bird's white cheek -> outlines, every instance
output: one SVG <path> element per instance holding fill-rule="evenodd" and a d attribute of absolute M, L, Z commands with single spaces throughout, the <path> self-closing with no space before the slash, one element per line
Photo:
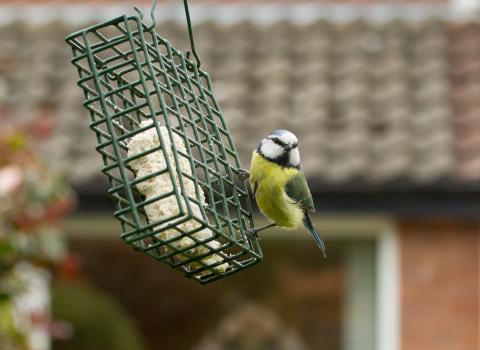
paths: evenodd
<path fill-rule="evenodd" d="M 299 166 L 300 164 L 300 157 L 299 153 L 298 148 L 297 148 L 290 150 L 289 159 L 289 163 L 293 166 Z"/>
<path fill-rule="evenodd" d="M 284 151 L 282 147 L 269 140 L 266 140 L 261 146 L 261 152 L 267 157 L 271 159 L 275 159 L 281 156 Z"/>

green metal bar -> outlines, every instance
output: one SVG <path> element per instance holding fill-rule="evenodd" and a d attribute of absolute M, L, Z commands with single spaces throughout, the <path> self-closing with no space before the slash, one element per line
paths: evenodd
<path fill-rule="evenodd" d="M 115 154 L 120 163 L 121 156 L 119 147 L 115 143 L 115 134 L 113 131 L 113 126 L 111 120 L 107 117 L 106 120 L 108 128 L 112 138 L 112 143 L 114 150 Z M 101 104 L 103 113 L 107 116 L 108 115 L 108 111 L 101 90 L 100 85 L 98 79 L 94 82 L 101 99 Z M 86 47 L 91 68 L 94 75 L 96 72 L 96 66 L 94 62 L 93 55 L 89 47 Z M 134 208 L 134 198 L 130 188 L 129 189 L 127 185 L 127 193 L 129 201 Z M 122 178 L 124 182 L 128 182 L 128 178 L 124 168 L 120 166 L 119 168 Z M 135 223 L 140 226 L 137 212 L 133 210 L 134 219 Z M 87 39 L 85 33 L 83 34 L 85 42 Z"/>
<path fill-rule="evenodd" d="M 185 192 L 183 177 L 178 157 L 178 153 L 176 144 L 175 144 L 171 126 L 171 123 L 167 122 L 168 118 L 168 113 L 165 109 L 165 101 L 158 82 L 155 78 L 155 74 L 152 63 L 149 60 L 148 65 L 149 73 L 152 80 L 157 91 L 157 95 L 159 102 L 162 107 L 162 113 L 164 117 L 165 123 L 171 142 L 174 159 L 176 166 L 176 172 L 179 179 L 180 188 L 183 195 Z M 192 209 L 188 200 L 185 197 L 185 203 L 187 207 L 190 217 L 192 214 Z M 168 89 L 172 91 L 172 87 L 169 81 L 168 73 L 167 75 L 165 71 L 164 76 L 167 82 Z M 160 138 L 161 135 L 156 118 L 154 119 L 155 124 Z M 156 37 L 157 36 L 152 35 L 154 42 Z M 175 107 L 178 111 L 178 105 L 175 104 Z M 163 62 L 160 58 L 160 63 L 162 66 Z M 144 45 L 144 53 L 146 51 Z"/>
<path fill-rule="evenodd" d="M 173 175 L 172 167 L 168 158 L 166 155 L 167 151 L 165 148 L 165 143 L 162 135 L 159 128 L 156 118 L 152 118 L 153 122 L 155 126 L 167 167 L 169 170 L 170 179 L 173 185 L 175 183 L 175 179 Z M 181 195 L 178 190 L 174 185 L 175 195 L 178 205 L 180 213 L 184 213 L 183 207 L 180 198 Z M 138 67 L 141 81 L 146 91 L 146 80 L 141 67 Z M 158 97 L 161 106 L 164 117 L 167 113 L 164 107 L 165 105 L 163 97 L 160 93 Z M 155 115 L 150 96 L 146 96 L 152 116 Z M 132 48 L 135 48 L 132 35 L 130 30 L 127 25 L 127 30 Z M 140 62 L 140 60 L 136 49 L 133 49 L 133 52 L 136 62 Z M 139 35 L 142 43 L 146 42 L 142 31 L 139 31 Z M 175 160 L 176 166 L 178 170 L 179 165 L 177 157 Z M 158 89 L 158 83 L 154 80 L 155 87 Z M 145 45 L 143 43 L 142 47 L 144 54 L 145 52 Z M 173 147 L 174 145 L 173 138 L 169 135 L 172 142 Z M 181 189 L 182 193 L 184 191 L 182 182 L 181 184 L 182 188 Z M 143 25 L 139 22 L 137 22 L 139 27 Z M 149 67 L 151 67 L 151 63 L 147 62 Z"/>
<path fill-rule="evenodd" d="M 190 104 L 186 103 L 183 101 L 182 105 L 186 108 L 188 116 L 191 121 L 192 117 L 192 113 L 191 109 Z M 207 174 L 207 187 L 209 191 L 209 197 L 212 202 L 213 199 L 213 194 L 212 193 L 210 179 Z M 204 152 L 202 147 L 197 144 L 197 147 L 200 153 L 202 163 L 205 163 L 206 159 Z M 185 90 L 183 84 L 177 84 L 183 99 L 187 98 L 186 97 Z M 183 134 L 187 135 L 183 121 L 183 117 L 180 117 L 180 124 Z M 191 160 L 194 164 L 191 151 L 190 142 L 186 142 L 189 154 L 188 156 Z M 196 124 L 192 122 L 189 125 L 192 126 L 197 140 L 198 140 L 198 133 L 196 129 Z M 197 193 L 201 192 L 200 191 L 198 182 L 195 176 L 194 182 Z M 174 69 L 173 71 L 178 81 L 181 81 L 177 69 Z M 174 97 L 173 99 L 175 108 L 178 110 L 178 100 Z M 185 68 L 186 66 L 185 61 L 185 57 L 181 56 L 182 67 Z M 154 35 L 154 42 L 156 47 L 158 48 L 158 39 L 156 35 Z M 201 206 L 202 213 L 206 219 L 207 216 L 205 212 L 203 206 Z M 170 56 L 172 53 L 170 45 L 167 46 L 169 54 Z M 168 86 L 171 90 L 172 87 L 169 79 L 167 78 Z M 215 215 L 214 217 L 217 225 L 219 224 L 218 217 Z M 192 168 L 192 171 L 195 172 L 195 164 Z M 194 144 L 198 142 L 193 140 L 192 140 Z"/>
<path fill-rule="evenodd" d="M 186 17 L 188 30 L 191 49 L 191 50 L 196 60 L 198 70 L 200 68 L 201 64 L 200 58 L 199 57 L 196 51 L 195 46 L 193 35 L 193 31 L 191 21 L 188 4 L 188 0 L 183 0 Z"/>
<path fill-rule="evenodd" d="M 136 249 L 183 272 L 185 276 L 202 283 L 208 283 L 251 266 L 263 259 L 257 240 L 245 240 L 245 230 L 253 225 L 251 207 L 245 182 L 239 185 L 236 179 L 240 166 L 234 143 L 213 93 L 209 76 L 199 69 L 200 62 L 195 50 L 187 1 L 184 1 L 191 44 L 197 63 L 193 63 L 166 40 L 157 35 L 153 26 L 142 25 L 139 16 L 123 16 L 72 34 L 66 39 L 72 48 L 72 62 L 79 74 L 78 84 L 85 93 L 84 105 L 91 114 L 90 128 L 96 133 L 97 143 L 96 149 L 101 154 L 104 165 L 102 170 L 108 177 L 110 194 L 116 203 L 115 215 L 122 225 L 122 239 Z M 161 152 L 165 157 L 165 167 L 134 178 L 130 163 L 155 152 Z M 160 144 L 128 157 L 128 144 L 133 137 L 152 128 L 155 128 Z M 172 184 L 170 189 L 147 199 L 136 190 L 136 186 L 166 173 Z M 175 198 L 179 213 L 154 219 L 147 218 L 146 211 L 149 206 L 170 197 Z M 165 126 L 171 145 L 168 150 L 159 125 Z M 177 242 L 184 237 L 190 237 L 192 245 L 180 248 Z M 159 240 L 159 234 L 167 229 L 178 234 Z M 184 141 L 185 150 L 179 149 L 173 140 L 178 135 Z M 195 236 L 203 230 L 211 231 L 205 240 Z M 224 273 L 215 268 L 228 262 L 228 268 Z M 152 126 L 140 127 L 142 120 L 152 120 Z M 215 239 L 221 245 L 214 249 L 207 244 Z M 205 259 L 213 255 L 219 256 L 218 260 L 206 263 Z M 180 168 L 180 160 L 189 162 L 189 169 Z M 196 222 L 190 230 L 183 225 L 189 221 Z M 190 180 L 193 192 L 186 192 L 186 184 Z M 166 157 L 167 151 L 172 153 L 172 161 Z M 197 247 L 202 247 L 201 253 L 192 251 Z M 151 18 L 154 25 L 155 20 L 152 7 Z M 192 209 L 194 205 L 200 209 L 198 213 Z M 204 194 L 208 204 L 204 204 Z"/>

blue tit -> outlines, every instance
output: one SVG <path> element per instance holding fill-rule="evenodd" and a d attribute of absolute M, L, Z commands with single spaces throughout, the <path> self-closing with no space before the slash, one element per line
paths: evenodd
<path fill-rule="evenodd" d="M 271 227 L 276 226 L 288 229 L 297 229 L 303 224 L 313 237 L 325 257 L 325 244 L 319 233 L 310 220 L 309 214 L 315 211 L 313 199 L 304 174 L 301 169 L 300 156 L 298 148 L 298 139 L 292 132 L 285 130 L 275 130 L 261 141 L 257 149 L 253 152 L 250 171 L 250 186 L 260 211 L 273 223 L 262 227 L 249 230 L 248 235 L 257 236 L 259 231 Z"/>

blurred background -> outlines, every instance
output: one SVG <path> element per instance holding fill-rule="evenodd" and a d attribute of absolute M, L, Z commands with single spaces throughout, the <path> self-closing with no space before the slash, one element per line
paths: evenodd
<path fill-rule="evenodd" d="M 194 350 L 402 350 L 470 350 L 480 348 L 480 29 L 480 0 L 368 1 L 190 1 L 195 38 L 203 69 L 210 73 L 215 92 L 239 150 L 243 166 L 248 168 L 250 153 L 262 137 L 274 129 L 287 128 L 299 137 L 304 171 L 309 179 L 317 208 L 314 221 L 327 238 L 328 257 L 325 261 L 307 233 L 271 230 L 260 238 L 265 260 L 255 267 L 202 287 L 178 272 L 134 251 L 119 240 L 120 225 L 113 217 L 114 204 L 106 195 L 107 183 L 101 172 L 101 157 L 95 152 L 96 138 L 88 126 L 90 119 L 82 105 L 83 97 L 64 37 L 73 32 L 126 13 L 134 14 L 133 5 L 139 4 L 148 14 L 150 1 L 85 1 L 1 0 L 0 13 L 0 350 L 92 349 L 141 350 L 157 349 Z M 157 32 L 183 51 L 189 48 L 182 2 L 163 0 L 157 10 Z"/>

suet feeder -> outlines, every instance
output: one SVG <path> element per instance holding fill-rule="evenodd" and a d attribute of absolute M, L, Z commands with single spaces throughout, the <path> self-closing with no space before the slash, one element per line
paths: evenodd
<path fill-rule="evenodd" d="M 209 75 L 200 69 L 200 61 L 195 51 L 187 2 L 184 0 L 191 47 L 196 61 L 175 48 L 155 31 L 155 0 L 152 7 L 152 25 L 145 24 L 141 12 L 137 9 L 137 15 L 130 16 L 124 15 L 69 35 L 66 40 L 71 47 L 73 55 L 72 64 L 77 68 L 79 76 L 78 84 L 83 90 L 85 99 L 83 104 L 90 114 L 90 128 L 95 132 L 97 139 L 96 149 L 103 159 L 103 172 L 108 176 L 109 192 L 116 204 L 115 216 L 121 222 L 122 230 L 121 239 L 135 249 L 184 272 L 186 276 L 202 283 L 213 281 L 253 265 L 263 258 L 257 240 L 246 236 L 247 230 L 253 227 L 251 204 L 236 149 L 229 130 L 213 92 Z"/>

